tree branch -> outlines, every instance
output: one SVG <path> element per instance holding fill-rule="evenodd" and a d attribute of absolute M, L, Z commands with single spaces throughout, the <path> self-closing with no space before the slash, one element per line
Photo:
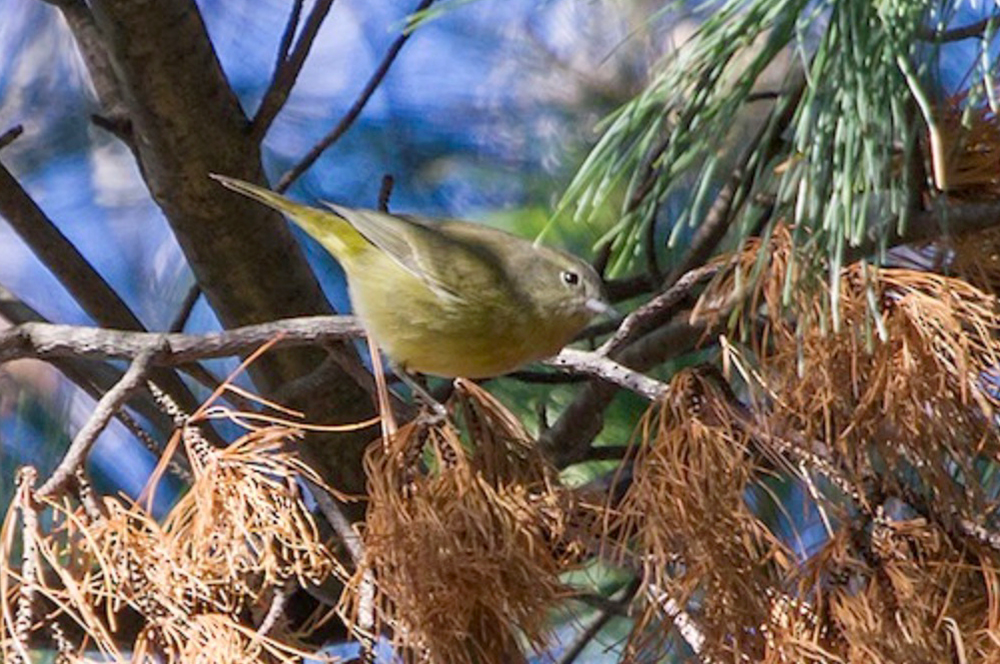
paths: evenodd
<path fill-rule="evenodd" d="M 290 185 L 316 161 L 323 152 L 337 141 L 347 131 L 357 118 L 385 76 L 412 32 L 407 29 L 391 45 L 379 66 L 370 78 L 354 103 L 333 129 L 311 149 L 303 159 L 284 174 L 278 182 L 275 191 L 282 193 L 286 191 Z M 430 6 L 434 0 L 422 0 L 412 13 L 420 12 Z"/>
<path fill-rule="evenodd" d="M 968 25 L 948 30 L 938 32 L 928 29 L 921 32 L 919 36 L 923 40 L 938 43 L 952 42 L 972 38 L 981 38 L 990 22 L 1000 19 L 999 15 L 994 15 Z"/>
<path fill-rule="evenodd" d="M 223 72 L 195 0 L 158 0 L 149 4 L 126 0 L 89 0 L 89 4 L 115 67 L 114 74 L 125 94 L 137 146 L 139 167 L 154 199 L 164 213 L 202 291 L 225 329 L 287 317 L 332 313 L 332 309 L 283 216 L 220 188 L 207 174 L 222 173 L 264 184 L 259 145 L 248 138 L 249 122 Z M 313 450 L 314 467 L 328 481 L 344 491 L 363 492 L 361 460 L 368 433 L 307 435 L 303 446 Z M 359 421 L 372 416 L 371 398 L 339 365 L 322 392 L 302 393 L 295 402 L 285 402 L 317 421 Z M 342 356 L 342 362 L 362 366 L 352 346 L 339 344 L 328 349 L 294 348 L 268 354 L 248 369 L 260 393 L 271 398 L 282 385 L 309 373 L 331 352 Z"/>
<path fill-rule="evenodd" d="M 90 79 L 102 109 L 103 120 L 119 124 L 128 121 L 128 108 L 119 82 L 115 75 L 107 46 L 92 13 L 85 0 L 47 0 L 59 9 L 71 32 L 90 75 Z M 125 140 L 129 147 L 135 149 L 132 140 Z M 128 138 L 117 131 L 113 131 L 121 138 Z"/>
<path fill-rule="evenodd" d="M 566 348 L 555 357 L 544 362 L 548 365 L 557 368 L 568 368 L 600 379 L 604 381 L 629 390 L 652 402 L 660 398 L 667 392 L 667 385 L 630 369 L 599 353 Z"/>
<path fill-rule="evenodd" d="M 676 314 L 678 305 L 699 285 L 725 267 L 725 263 L 714 263 L 691 270 L 665 291 L 631 313 L 615 333 L 596 352 L 638 371 L 642 371 L 675 354 L 670 351 L 690 347 L 691 339 L 672 338 L 667 349 L 653 340 L 658 336 L 656 332 Z M 540 437 L 540 442 L 557 465 L 561 467 L 586 459 L 587 447 L 603 426 L 603 411 L 610 403 L 616 391 L 612 385 L 592 383 L 586 385 L 551 428 Z M 1000 202 L 972 203 L 949 205 L 945 196 L 935 202 L 933 209 L 912 214 L 907 228 L 901 233 L 894 230 L 888 241 L 889 246 L 910 243 L 940 237 L 945 230 L 949 236 L 980 231 L 1000 225 Z M 847 263 L 875 251 L 877 245 L 873 240 L 847 252 Z M 692 330 L 691 335 L 704 333 Z M 637 342 L 642 348 L 633 349 Z"/>
<path fill-rule="evenodd" d="M 182 332 L 188 321 L 188 320 L 202 293 L 200 288 L 196 282 L 190 287 L 170 324 L 168 328 L 170 332 Z"/>
<path fill-rule="evenodd" d="M 769 162 L 778 151 L 784 140 L 784 133 L 798 107 L 805 86 L 804 80 L 778 98 L 766 121 L 743 152 L 736 167 L 717 195 L 715 200 L 697 229 L 683 257 L 671 270 L 667 282 L 671 284 L 692 270 L 704 264 L 712 255 L 728 231 L 734 218 L 734 211 L 738 211 L 752 191 L 761 164 Z"/>
<path fill-rule="evenodd" d="M 962 235 L 1000 226 L 1000 201 L 955 203 L 943 195 L 936 198 L 930 209 L 911 213 L 907 226 L 901 233 L 894 223 L 886 243 L 888 247 Z M 848 248 L 845 252 L 845 264 L 853 262 L 876 251 L 880 244 L 872 238 L 868 238 L 860 246 Z"/>
<path fill-rule="evenodd" d="M 696 287 L 718 274 L 727 265 L 721 262 L 706 265 L 690 271 L 680 278 L 669 288 L 634 311 L 625 318 L 615 334 L 598 349 L 599 353 L 612 357 L 624 347 L 644 334 L 667 322 L 676 312 L 680 303 L 691 294 Z"/>
<path fill-rule="evenodd" d="M 80 429 L 60 463 L 50 477 L 37 491 L 38 497 L 51 497 L 58 493 L 74 476 L 78 468 L 82 466 L 90 449 L 115 413 L 135 390 L 142 386 L 148 369 L 152 360 L 157 354 L 157 349 L 150 348 L 137 356 L 119 382 L 100 399 L 85 425 Z"/>
<path fill-rule="evenodd" d="M 155 366 L 173 366 L 204 359 L 246 354 L 277 337 L 276 347 L 285 348 L 337 342 L 363 335 L 363 329 L 353 316 L 317 316 L 285 320 L 201 335 L 170 333 L 135 332 L 88 327 L 39 323 L 26 323 L 0 331 L 0 362 L 23 358 L 49 359 L 70 357 L 94 359 L 134 359 L 151 350 L 157 351 L 150 363 Z"/>
<path fill-rule="evenodd" d="M 49 359 L 49 363 L 96 401 L 120 379 L 122 371 L 108 364 L 95 362 L 71 356 Z M 16 325 L 29 322 L 48 323 L 46 319 L 7 290 L 0 285 L 0 316 Z M 171 431 L 172 423 L 148 396 L 136 395 L 131 404 L 133 408 L 161 431 Z M 120 418 L 125 426 L 130 429 L 134 428 L 127 418 Z M 133 431 L 140 439 L 143 435 Z"/>
<path fill-rule="evenodd" d="M 306 59 L 320 28 L 332 5 L 335 0 L 317 0 L 307 20 L 293 51 L 286 57 L 288 45 L 294 33 L 302 7 L 303 0 L 295 0 L 293 7 L 279 51 L 279 55 L 272 81 L 251 124 L 250 139 L 256 143 L 260 142 L 266 134 L 273 121 L 285 103 Z"/>
<path fill-rule="evenodd" d="M 604 426 L 604 412 L 618 391 L 617 385 L 602 381 L 590 381 L 585 385 L 552 426 L 539 437 L 539 444 L 556 466 L 562 468 L 586 459 L 592 441 Z M 687 321 L 679 320 L 659 328 L 625 348 L 614 356 L 614 361 L 636 371 L 642 371 L 689 351 L 704 332 L 704 328 L 690 325 Z"/>
<path fill-rule="evenodd" d="M 615 597 L 607 599 L 599 595 L 594 598 L 604 600 L 604 604 L 598 607 L 598 614 L 591 622 L 574 640 L 553 664 L 573 664 L 586 647 L 600 632 L 612 618 L 626 613 L 620 609 L 626 607 L 633 599 L 640 586 L 639 579 L 634 579 L 627 586 L 617 593 Z"/>
<path fill-rule="evenodd" d="M 145 327 L 120 296 L 48 217 L 21 186 L 6 167 L 0 162 L 0 213 L 39 259 L 54 275 L 86 313 L 102 326 L 131 330 L 144 331 Z M 170 371 L 155 371 L 152 378 L 173 395 L 185 407 L 195 408 L 194 396 L 177 375 Z"/>
<path fill-rule="evenodd" d="M 22 134 L 24 130 L 22 125 L 18 124 L 5 131 L 0 137 L 0 150 L 1 150 L 8 146 Z"/>

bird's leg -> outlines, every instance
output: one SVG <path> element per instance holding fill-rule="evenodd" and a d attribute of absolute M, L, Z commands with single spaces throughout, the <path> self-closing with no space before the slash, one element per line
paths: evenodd
<path fill-rule="evenodd" d="M 392 367 L 397 376 L 410 388 L 413 395 L 416 400 L 422 403 L 432 411 L 432 419 L 431 423 L 448 420 L 448 412 L 445 406 L 434 398 L 419 382 L 415 377 L 402 366 L 393 364 Z"/>

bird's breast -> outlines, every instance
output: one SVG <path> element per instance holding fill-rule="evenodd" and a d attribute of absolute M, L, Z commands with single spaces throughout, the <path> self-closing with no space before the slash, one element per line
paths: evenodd
<path fill-rule="evenodd" d="M 390 359 L 408 370 L 446 377 L 486 378 L 510 372 L 529 362 L 553 355 L 567 342 L 574 332 L 540 317 L 528 306 L 522 306 L 515 302 L 466 297 L 458 299 L 438 294 L 417 277 L 399 267 L 399 272 L 379 278 L 352 279 L 349 273 L 351 295 L 355 310 L 364 325 Z"/>

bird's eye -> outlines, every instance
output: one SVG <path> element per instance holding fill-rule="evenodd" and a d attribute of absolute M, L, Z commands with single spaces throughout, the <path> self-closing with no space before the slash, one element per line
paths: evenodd
<path fill-rule="evenodd" d="M 575 272 L 571 271 L 561 271 L 561 277 L 564 283 L 571 286 L 574 286 L 578 284 L 580 279 L 579 275 Z"/>

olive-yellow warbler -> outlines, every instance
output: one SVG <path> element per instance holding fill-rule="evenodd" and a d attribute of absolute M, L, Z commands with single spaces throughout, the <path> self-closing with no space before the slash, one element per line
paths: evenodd
<path fill-rule="evenodd" d="M 596 315 L 607 311 L 600 278 L 589 264 L 571 255 L 537 245 L 502 231 L 470 223 L 345 208 L 330 204 L 330 211 L 300 205 L 276 193 L 237 179 L 213 175 L 222 185 L 284 213 L 337 259 L 347 274 L 349 293 L 357 316 L 392 362 L 406 370 L 448 377 L 486 378 L 509 372 L 529 362 L 554 355 Z"/>

